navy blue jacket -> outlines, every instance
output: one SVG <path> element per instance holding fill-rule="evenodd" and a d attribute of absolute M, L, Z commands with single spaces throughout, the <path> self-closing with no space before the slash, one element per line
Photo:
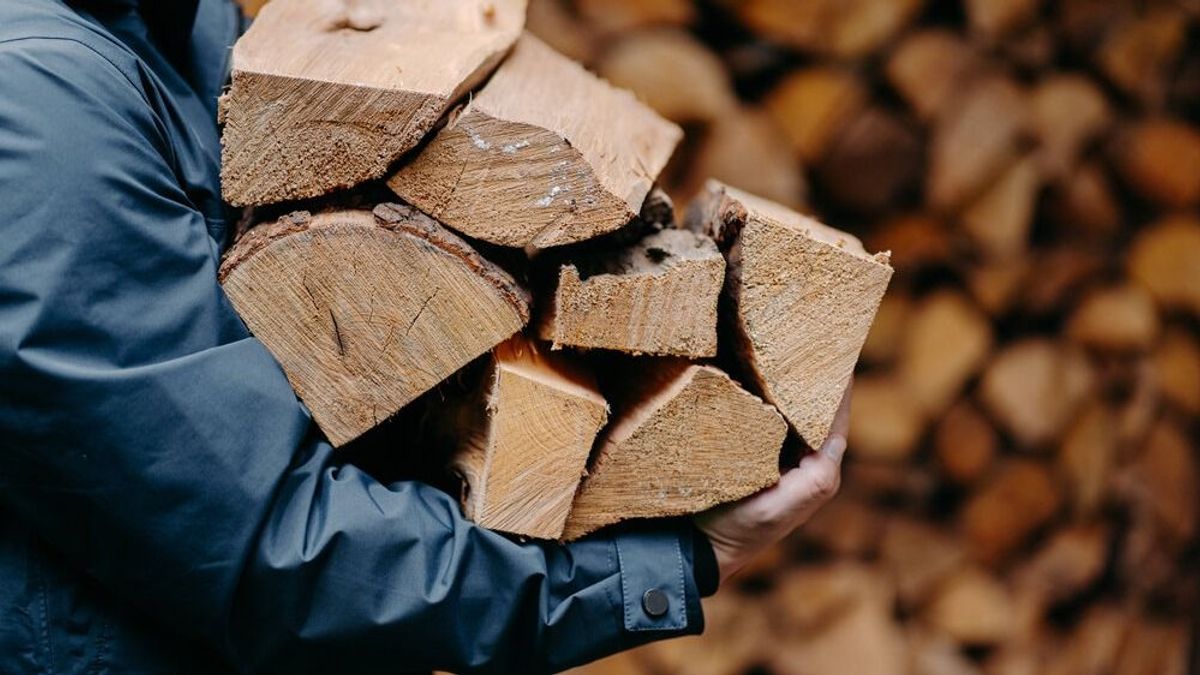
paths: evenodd
<path fill-rule="evenodd" d="M 465 522 L 454 498 L 412 480 L 384 484 L 338 457 L 316 431 L 274 359 L 247 331 L 221 292 L 215 275 L 227 222 L 218 187 L 219 142 L 214 109 L 241 17 L 228 0 L 154 0 L 142 11 L 135 0 L 3 0 L 0 4 L 0 673 L 397 672 L 427 670 L 528 673 L 555 670 L 663 637 L 701 632 L 702 620 L 693 568 L 694 530 L 686 521 L 663 522 L 563 546 L 516 542 Z M 653 617 L 643 609 L 643 593 L 655 587 L 668 597 L 668 612 Z"/>

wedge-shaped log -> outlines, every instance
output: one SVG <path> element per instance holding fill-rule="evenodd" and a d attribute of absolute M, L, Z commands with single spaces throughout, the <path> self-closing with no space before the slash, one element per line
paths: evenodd
<path fill-rule="evenodd" d="M 681 515 L 700 511 L 715 505 L 741 498 L 777 482 L 779 454 L 787 427 L 776 411 L 714 367 L 671 359 L 636 362 L 637 374 L 614 375 L 613 381 L 625 384 L 608 393 L 614 407 L 614 421 L 599 442 L 596 459 L 576 498 L 562 538 L 573 540 L 599 528 L 625 519 Z"/>
<path fill-rule="evenodd" d="M 688 212 L 688 227 L 712 235 L 726 253 L 728 266 L 725 289 L 731 300 L 731 320 L 737 351 L 745 369 L 763 396 L 777 407 L 808 445 L 819 448 L 826 438 L 892 272 L 887 253 L 868 255 L 859 240 L 779 205 L 712 181 Z"/>
<path fill-rule="evenodd" d="M 583 262 L 585 277 L 574 263 L 560 266 L 556 287 L 539 325 L 539 335 L 557 347 L 565 346 L 608 349 L 640 354 L 710 357 L 717 354 L 717 305 L 724 278 L 725 260 L 710 237 L 684 230 L 668 229 L 649 235 L 631 247 Z"/>
<path fill-rule="evenodd" d="M 264 6 L 252 26 L 233 48 L 232 85 L 221 106 L 224 123 L 222 183 L 224 198 L 235 205 L 262 204 L 313 197 L 384 175 L 389 165 L 428 134 L 451 105 L 491 73 L 522 32 L 526 0 L 408 0 L 404 2 L 319 0 L 276 0 Z"/>
<path fill-rule="evenodd" d="M 467 517 L 483 527 L 535 538 L 556 539 L 561 536 L 594 441 L 608 417 L 608 408 L 591 375 L 563 355 L 549 353 L 520 334 L 493 349 L 491 363 L 485 375 L 481 395 L 472 399 L 472 423 L 456 431 L 461 443 L 454 464 L 465 480 L 464 511 Z"/>
<path fill-rule="evenodd" d="M 384 204 L 373 209 L 329 212 L 311 216 L 304 211 L 250 230 L 227 254 L 219 274 L 226 293 L 248 326 L 279 361 L 300 398 L 308 405 L 317 423 L 336 446 L 344 444 L 374 426 L 474 358 L 518 331 L 529 319 L 529 298 L 511 277 L 431 219 L 409 207 Z"/>
<path fill-rule="evenodd" d="M 396 194 L 444 223 L 472 237 L 507 246 L 544 248 L 582 240 L 617 229 L 633 218 L 683 133 L 677 126 L 665 120 L 624 91 L 614 88 L 526 33 L 489 82 L 420 153 L 390 178 L 388 184 Z"/>

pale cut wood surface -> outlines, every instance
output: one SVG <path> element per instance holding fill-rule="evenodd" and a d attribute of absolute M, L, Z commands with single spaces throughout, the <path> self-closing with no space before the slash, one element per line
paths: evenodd
<path fill-rule="evenodd" d="M 384 175 L 389 164 L 419 143 L 454 102 L 489 75 L 518 37 L 524 21 L 526 0 L 357 0 L 275 0 L 262 7 L 257 19 L 233 49 L 232 85 L 221 106 L 224 123 L 222 181 L 224 199 L 238 206 L 314 197 Z"/>
<path fill-rule="evenodd" d="M 304 211 L 249 231 L 227 254 L 219 273 L 225 292 L 252 332 L 278 359 L 296 391 L 332 443 L 340 446 L 373 427 L 471 360 L 518 331 L 529 320 L 528 296 L 507 273 L 479 256 L 466 243 L 411 207 L 383 204 L 371 211 L 353 210 L 309 215 Z"/>
<path fill-rule="evenodd" d="M 469 485 L 463 502 L 466 516 L 480 525 L 495 530 L 542 539 L 556 539 L 561 536 L 595 439 L 608 417 L 608 407 L 591 374 L 563 355 L 550 353 L 525 336 L 517 335 L 493 349 L 491 365 L 485 376 L 484 395 L 473 403 L 485 408 L 476 417 L 481 424 L 473 429 L 458 429 L 462 443 L 454 464 Z"/>
<path fill-rule="evenodd" d="M 613 252 L 586 263 L 582 272 L 574 263 L 560 266 L 556 286 L 544 307 L 545 313 L 538 323 L 540 336 L 558 348 L 565 346 L 608 349 L 640 354 L 710 357 L 717 354 L 717 308 L 725 270 L 725 259 L 709 237 L 685 230 L 667 229 L 650 235 L 626 249 Z"/>
<path fill-rule="evenodd" d="M 617 392 L 606 391 L 614 408 L 614 420 L 599 441 L 595 460 L 577 495 L 562 538 L 573 540 L 601 527 L 628 519 L 679 515 L 698 512 L 715 505 L 748 496 L 778 481 L 779 453 L 787 427 L 777 412 L 716 368 L 673 359 L 639 361 L 635 369 L 613 378 L 622 382 Z"/>
<path fill-rule="evenodd" d="M 779 205 L 712 181 L 688 213 L 689 228 L 709 233 L 719 242 L 727 257 L 726 291 L 731 299 L 733 332 L 740 358 L 759 391 L 776 406 L 805 442 L 816 448 L 824 442 L 893 271 L 886 253 L 869 255 L 857 239 Z"/>
<path fill-rule="evenodd" d="M 387 183 L 396 194 L 452 227 L 472 237 L 507 246 L 544 248 L 582 240 L 615 230 L 633 218 L 683 133 L 637 100 L 630 93 L 615 89 L 527 33 L 488 83 L 414 159 L 399 169 Z"/>

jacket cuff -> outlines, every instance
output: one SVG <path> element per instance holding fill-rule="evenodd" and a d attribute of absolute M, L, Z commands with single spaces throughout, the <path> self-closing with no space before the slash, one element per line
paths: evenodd
<path fill-rule="evenodd" d="M 695 534 L 690 519 L 673 522 L 675 526 L 664 530 L 662 523 L 631 526 L 614 535 L 620 579 L 622 612 L 624 628 L 630 633 L 665 632 L 681 635 L 698 634 L 703 631 L 703 616 L 700 604 L 700 593 L 695 574 Z M 655 640 L 666 635 L 644 636 Z"/>

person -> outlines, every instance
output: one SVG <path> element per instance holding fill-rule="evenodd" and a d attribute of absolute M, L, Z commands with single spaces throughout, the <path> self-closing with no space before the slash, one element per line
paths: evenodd
<path fill-rule="evenodd" d="M 754 554 L 804 521 L 836 490 L 846 412 L 830 442 L 757 497 L 701 515 L 611 530 L 569 545 L 517 542 L 465 522 L 454 498 L 416 481 L 381 482 L 341 458 L 319 434 L 273 358 L 242 324 L 216 283 L 216 267 L 232 221 L 220 198 L 217 99 L 229 71 L 230 47 L 244 23 L 231 0 L 5 0 L 0 5 L 0 673 L 397 672 L 431 670 L 526 673 L 555 671 L 657 639 L 702 631 L 701 598 Z"/>

